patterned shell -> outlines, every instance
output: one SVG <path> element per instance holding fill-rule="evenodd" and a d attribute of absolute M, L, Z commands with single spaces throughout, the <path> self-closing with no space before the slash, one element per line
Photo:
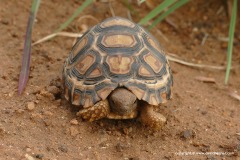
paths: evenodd
<path fill-rule="evenodd" d="M 113 90 L 118 87 L 125 87 L 134 93 L 139 100 L 143 100 L 153 105 L 157 105 L 171 98 L 171 91 L 173 83 L 172 73 L 168 62 L 163 51 L 155 38 L 140 26 L 126 19 L 118 17 L 108 18 L 85 33 L 82 37 L 77 40 L 64 64 L 63 75 L 63 80 L 66 99 L 75 105 L 79 105 L 85 108 L 92 106 L 98 101 L 106 99 Z"/>

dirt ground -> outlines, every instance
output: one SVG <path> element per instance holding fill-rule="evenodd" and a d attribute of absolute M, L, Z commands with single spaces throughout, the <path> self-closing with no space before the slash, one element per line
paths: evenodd
<path fill-rule="evenodd" d="M 31 4 L 31 0 L 0 0 L 0 54 L 1 58 L 0 71 L 0 160 L 26 160 L 40 159 L 47 160 L 117 159 L 134 160 L 154 159 L 169 160 L 191 159 L 196 160 L 229 160 L 240 159 L 240 101 L 230 96 L 230 92 L 240 95 L 240 72 L 239 68 L 240 58 L 240 20 L 240 12 L 239 11 L 235 37 L 233 55 L 233 69 L 230 76 L 229 85 L 224 85 L 225 70 L 207 69 L 201 69 L 180 64 L 170 61 L 174 78 L 174 88 L 173 99 L 161 107 L 161 111 L 167 118 L 167 123 L 160 132 L 154 132 L 141 125 L 138 120 L 113 120 L 103 119 L 92 123 L 83 121 L 75 115 L 78 109 L 70 105 L 62 96 L 61 83 L 61 74 L 63 63 L 69 52 L 75 38 L 65 37 L 56 37 L 50 41 L 36 45 L 32 48 L 31 67 L 30 77 L 26 89 L 21 96 L 17 96 L 17 89 L 23 49 L 23 44 L 28 17 Z M 226 66 L 226 60 L 227 42 L 222 40 L 228 36 L 229 21 L 223 1 L 215 0 L 194 0 L 172 14 L 152 31 L 167 52 L 172 53 L 180 59 L 197 64 L 205 64 L 217 66 Z M 42 0 L 33 31 L 33 42 L 53 32 L 71 15 L 82 2 L 75 0 L 62 1 L 52 0 Z M 75 19 L 65 31 L 78 33 L 112 15 L 109 4 L 101 1 L 97 1 L 78 16 L 86 18 L 79 20 Z M 140 6 L 132 2 L 132 20 L 137 22 L 152 9 L 144 3 Z M 128 8 L 125 1 L 112 1 L 112 8 L 116 16 L 128 17 Z M 200 76 L 213 78 L 216 82 L 202 82 L 195 78 Z M 91 14 L 96 20 L 89 18 Z"/>

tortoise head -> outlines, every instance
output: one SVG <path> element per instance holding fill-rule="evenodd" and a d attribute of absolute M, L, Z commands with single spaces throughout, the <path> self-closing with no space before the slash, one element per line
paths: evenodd
<path fill-rule="evenodd" d="M 131 92 L 128 89 L 124 88 L 117 88 L 110 94 L 109 98 L 109 102 L 111 110 L 111 112 L 112 112 L 118 115 L 127 115 L 131 113 L 136 110 L 137 106 L 137 97 Z"/>

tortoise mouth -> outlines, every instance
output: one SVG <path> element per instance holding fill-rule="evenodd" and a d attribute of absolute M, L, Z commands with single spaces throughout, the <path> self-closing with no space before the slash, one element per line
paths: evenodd
<path fill-rule="evenodd" d="M 110 111 L 118 115 L 127 115 L 135 111 L 137 107 L 138 103 L 138 101 L 136 97 L 132 92 L 125 88 L 117 88 L 111 93 L 108 100 L 110 105 Z"/>

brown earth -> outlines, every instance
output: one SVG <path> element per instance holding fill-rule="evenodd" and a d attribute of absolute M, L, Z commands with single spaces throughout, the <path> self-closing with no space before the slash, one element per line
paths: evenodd
<path fill-rule="evenodd" d="M 230 91 L 240 95 L 240 73 L 239 69 L 240 57 L 240 34 L 239 30 L 240 24 L 240 11 L 238 15 L 233 52 L 233 69 L 230 76 L 229 85 L 224 85 L 225 70 L 201 69 L 180 64 L 170 61 L 174 76 L 174 90 L 173 99 L 161 107 L 162 112 L 166 116 L 168 121 L 165 127 L 159 132 L 154 132 L 143 126 L 136 120 L 110 120 L 104 119 L 92 123 L 86 122 L 76 117 L 77 108 L 72 107 L 62 96 L 63 91 L 59 90 L 61 73 L 64 61 L 70 50 L 75 38 L 63 37 L 57 37 L 49 41 L 36 45 L 32 48 L 31 67 L 30 77 L 26 89 L 21 96 L 17 96 L 17 88 L 23 49 L 23 44 L 27 21 L 31 4 L 31 0 L 0 0 L 0 54 L 1 58 L 0 69 L 0 160 L 17 159 L 69 160 L 92 159 L 127 159 L 131 160 L 156 159 L 170 160 L 175 159 L 194 159 L 225 160 L 240 159 L 240 101 L 230 96 Z M 169 53 L 173 53 L 181 59 L 197 64 L 205 64 L 219 66 L 226 66 L 226 60 L 227 42 L 222 41 L 221 38 L 226 38 L 228 34 L 229 21 L 223 1 L 215 0 L 194 0 L 172 14 L 164 21 L 151 31 Z M 52 33 L 71 15 L 82 2 L 74 0 L 69 1 L 45 0 L 41 4 L 33 30 L 33 42 Z M 75 20 L 66 31 L 73 32 L 79 32 L 112 15 L 108 3 L 98 1 L 83 11 L 79 17 L 90 15 L 95 17 L 97 21 L 90 18 L 85 18 L 79 22 Z M 151 10 L 145 3 L 140 6 L 132 2 L 133 11 L 132 15 L 133 21 L 137 22 Z M 111 6 L 117 16 L 128 17 L 128 9 L 124 1 L 114 1 Z M 195 80 L 197 76 L 214 78 L 216 83 L 208 83 Z"/>

